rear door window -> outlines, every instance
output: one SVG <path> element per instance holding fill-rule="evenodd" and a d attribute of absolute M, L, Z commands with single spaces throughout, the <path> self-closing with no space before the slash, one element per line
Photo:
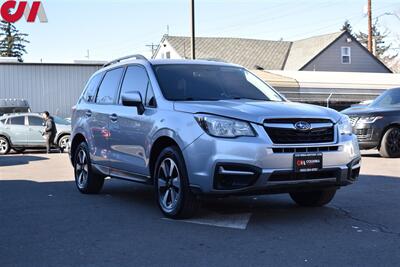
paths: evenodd
<path fill-rule="evenodd" d="M 119 85 L 123 71 L 123 68 L 118 68 L 107 72 L 99 88 L 96 100 L 96 103 L 101 104 L 111 104 L 115 103 L 115 101 L 118 90 Z"/>
<path fill-rule="evenodd" d="M 10 125 L 25 125 L 25 116 L 20 116 L 16 117 L 13 117 L 9 118 L 8 122 L 9 122 Z"/>

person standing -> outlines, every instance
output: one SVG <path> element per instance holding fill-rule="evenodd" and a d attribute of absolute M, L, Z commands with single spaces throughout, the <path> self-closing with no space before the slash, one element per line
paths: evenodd
<path fill-rule="evenodd" d="M 44 111 L 46 112 L 43 112 L 42 116 L 45 121 L 45 128 L 43 133 L 43 137 L 44 135 L 46 139 L 46 145 L 47 153 L 49 153 L 51 152 L 51 148 L 54 143 L 54 141 L 57 131 L 55 122 L 53 117 L 51 117 L 48 111 Z"/>

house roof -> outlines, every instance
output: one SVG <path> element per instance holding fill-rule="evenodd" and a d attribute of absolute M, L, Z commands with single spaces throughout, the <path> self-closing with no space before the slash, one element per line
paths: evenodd
<path fill-rule="evenodd" d="M 200 59 L 219 59 L 238 64 L 251 69 L 255 69 L 257 65 L 265 69 L 283 69 L 291 44 L 291 42 L 281 41 L 258 40 L 254 39 L 232 38 L 197 37 L 196 40 L 196 57 Z M 190 58 L 191 41 L 189 37 L 165 36 L 164 37 L 182 58 Z"/>
<path fill-rule="evenodd" d="M 316 36 L 296 41 L 276 41 L 252 39 L 234 38 L 206 37 L 196 37 L 196 57 L 200 59 L 218 59 L 240 65 L 250 69 L 258 69 L 258 67 L 270 70 L 300 70 L 342 36 L 346 34 L 353 37 L 345 31 L 342 31 L 334 33 Z M 165 35 L 161 42 L 167 41 L 182 58 L 190 58 L 191 42 L 190 37 L 171 36 Z M 377 62 L 384 65 L 379 59 L 375 58 Z M 359 45 L 365 49 L 360 43 Z"/>
<path fill-rule="evenodd" d="M 299 70 L 319 54 L 326 48 L 340 37 L 346 32 L 341 30 L 341 32 L 337 32 L 330 34 L 326 34 L 292 42 L 292 45 L 288 57 L 287 61 L 284 67 L 285 70 Z"/>

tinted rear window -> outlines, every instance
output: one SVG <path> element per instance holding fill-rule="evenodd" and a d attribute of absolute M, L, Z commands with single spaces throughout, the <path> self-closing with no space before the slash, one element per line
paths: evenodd
<path fill-rule="evenodd" d="M 103 74 L 104 73 L 100 73 L 96 75 L 95 75 L 89 82 L 84 93 L 83 98 L 86 102 L 94 102 L 96 97 L 97 89 L 101 81 Z"/>
<path fill-rule="evenodd" d="M 18 116 L 20 117 L 15 117 L 9 118 L 8 123 L 8 124 L 15 125 L 25 125 L 25 117 L 23 116 Z"/>
<path fill-rule="evenodd" d="M 115 102 L 115 99 L 117 94 L 119 83 L 121 79 L 123 68 L 118 68 L 107 72 L 99 88 L 96 100 L 96 103 L 103 104 L 111 104 Z"/>

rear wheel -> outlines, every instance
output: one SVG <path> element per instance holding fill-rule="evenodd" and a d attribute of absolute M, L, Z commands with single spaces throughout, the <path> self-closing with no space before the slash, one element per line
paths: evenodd
<path fill-rule="evenodd" d="M 387 130 L 384 135 L 382 139 L 381 145 L 379 151 L 382 157 L 389 158 L 395 158 L 400 157 L 400 128 L 398 127 L 392 127 Z"/>
<path fill-rule="evenodd" d="M 74 159 L 74 167 L 75 179 L 76 185 L 79 191 L 85 194 L 96 194 L 100 192 L 103 186 L 105 177 L 94 172 L 92 169 L 90 157 L 89 150 L 86 143 L 83 142 L 77 147 Z"/>
<path fill-rule="evenodd" d="M 176 219 L 180 219 L 192 217 L 199 207 L 199 202 L 195 195 L 190 191 L 187 173 L 183 158 L 178 148 L 173 146 L 164 149 L 159 155 L 155 165 L 154 180 L 157 202 L 159 207 L 166 217 Z"/>
<path fill-rule="evenodd" d="M 10 149 L 10 144 L 7 138 L 6 138 L 2 136 L 0 136 L 0 155 L 5 155 L 9 153 Z"/>
<path fill-rule="evenodd" d="M 336 193 L 336 189 L 328 189 L 326 190 L 322 190 L 306 192 L 294 192 L 290 193 L 291 198 L 299 205 L 301 206 L 312 207 L 320 207 L 325 205 L 329 203 L 334 197 Z"/>

